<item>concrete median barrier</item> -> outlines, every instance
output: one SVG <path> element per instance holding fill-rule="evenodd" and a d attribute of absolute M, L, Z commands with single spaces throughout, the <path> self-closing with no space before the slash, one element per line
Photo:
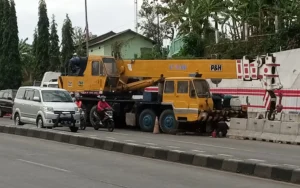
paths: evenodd
<path fill-rule="evenodd" d="M 104 140 L 100 139 L 98 139 L 98 138 L 94 140 L 94 148 L 101 149 L 105 148 L 104 147 Z"/>
<path fill-rule="evenodd" d="M 85 146 L 88 147 L 94 147 L 95 145 L 95 138 L 89 138 L 91 137 L 87 138 L 86 137 Z"/>
<path fill-rule="evenodd" d="M 10 127 L 9 128 L 8 133 L 11 134 L 15 134 L 16 129 L 17 128 L 12 126 Z"/>
<path fill-rule="evenodd" d="M 272 168 L 271 177 L 271 179 L 282 181 L 289 182 L 291 181 L 294 170 L 298 169 L 294 167 L 284 166 L 276 166 Z"/>
<path fill-rule="evenodd" d="M 300 123 L 296 122 L 281 122 L 280 133 L 280 135 L 278 137 L 278 141 L 281 142 L 285 143 L 289 143 L 293 144 L 297 142 L 296 141 L 299 130 Z"/>
<path fill-rule="evenodd" d="M 150 147 L 146 147 L 144 152 L 143 156 L 149 158 L 154 158 L 155 156 L 156 149 L 159 147 L 148 146 Z"/>
<path fill-rule="evenodd" d="M 222 170 L 232 172 L 237 172 L 239 163 L 243 161 L 242 160 L 234 159 L 225 159 L 223 162 L 222 166 Z"/>
<path fill-rule="evenodd" d="M 238 165 L 237 172 L 240 173 L 247 175 L 252 175 L 254 174 L 255 166 L 256 168 L 256 163 L 247 161 L 242 161 L 238 163 Z"/>
<path fill-rule="evenodd" d="M 3 130 L 3 133 L 9 133 L 9 127 L 5 126 Z"/>
<path fill-rule="evenodd" d="M 106 140 L 104 141 L 104 145 L 103 149 L 105 150 L 112 151 L 113 147 L 115 141 L 110 140 Z"/>
<path fill-rule="evenodd" d="M 238 159 L 224 158 L 219 156 L 202 154 L 193 154 L 188 152 L 176 150 L 172 150 L 151 146 L 146 147 L 141 145 L 120 142 L 112 140 L 104 140 L 97 138 L 86 137 L 81 135 L 77 135 L 70 132 L 70 133 L 59 132 L 54 130 L 30 129 L 19 127 L 11 128 L 8 126 L 0 126 L 0 130 L 7 130 L 5 134 L 13 134 L 22 135 L 30 137 L 36 137 L 42 139 L 49 140 L 76 145 L 89 147 L 106 150 L 144 157 L 151 158 L 178 163 L 214 169 L 217 170 L 221 170 L 234 173 L 239 173 L 252 176 L 280 181 L 291 182 L 289 183 L 300 184 L 300 168 L 296 167 L 274 165 L 272 164 L 267 164 Z M 270 122 L 266 130 L 270 132 L 276 132 L 278 129 L 276 125 L 272 127 Z M 275 131 L 271 130 L 275 128 Z"/>
<path fill-rule="evenodd" d="M 266 120 L 265 119 L 261 119 L 249 118 L 247 122 L 246 130 L 244 136 L 244 137 L 249 139 L 252 140 L 258 140 L 260 139 L 263 132 L 263 128 Z"/>
<path fill-rule="evenodd" d="M 195 154 L 183 152 L 180 154 L 179 161 L 181 163 L 191 165 L 193 162 L 194 156 Z"/>
<path fill-rule="evenodd" d="M 179 161 L 180 156 L 182 152 L 183 151 L 175 150 L 170 150 L 172 151 L 168 151 L 167 160 L 172 162 L 176 162 Z"/>
<path fill-rule="evenodd" d="M 210 157 L 209 158 L 208 156 L 207 161 L 206 167 L 212 168 L 218 170 L 220 170 L 221 169 L 223 164 L 224 158 L 219 157 L 219 156 L 216 157 L 214 156 Z"/>
<path fill-rule="evenodd" d="M 295 169 L 292 174 L 291 181 L 293 183 L 300 184 L 300 167 L 299 169 Z"/>
<path fill-rule="evenodd" d="M 270 179 L 271 178 L 272 168 L 276 166 L 276 165 L 269 164 L 263 163 L 258 163 L 260 164 L 256 164 L 254 172 L 254 176 L 258 176 L 257 177 Z"/>
<path fill-rule="evenodd" d="M 145 149 L 145 147 L 140 145 L 135 145 L 133 151 L 133 153 L 131 154 L 138 156 L 143 156 Z"/>
<path fill-rule="evenodd" d="M 272 142 L 277 142 L 279 137 L 281 125 L 281 121 L 272 121 L 266 120 L 264 125 L 263 132 L 261 136 L 260 140 Z"/>
<path fill-rule="evenodd" d="M 192 164 L 196 166 L 206 167 L 208 162 L 208 158 L 211 157 L 213 157 L 213 155 L 201 154 L 196 154 L 193 159 L 193 163 Z"/>
<path fill-rule="evenodd" d="M 243 138 L 245 135 L 245 133 L 247 125 L 247 119 L 239 118 L 231 118 L 230 123 L 230 129 L 228 131 L 227 136 L 231 138 Z"/>
<path fill-rule="evenodd" d="M 122 152 L 123 151 L 124 143 L 118 142 L 114 142 L 113 146 L 112 151 L 118 152 Z"/>

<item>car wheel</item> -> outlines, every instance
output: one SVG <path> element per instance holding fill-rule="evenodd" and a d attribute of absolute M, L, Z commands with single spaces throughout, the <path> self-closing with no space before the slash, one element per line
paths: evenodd
<path fill-rule="evenodd" d="M 44 128 L 44 125 L 43 120 L 41 116 L 38 116 L 36 123 L 38 129 L 39 128 Z"/>
<path fill-rule="evenodd" d="M 21 124 L 20 117 L 18 113 L 16 113 L 14 117 L 14 122 L 15 126 L 20 126 Z"/>

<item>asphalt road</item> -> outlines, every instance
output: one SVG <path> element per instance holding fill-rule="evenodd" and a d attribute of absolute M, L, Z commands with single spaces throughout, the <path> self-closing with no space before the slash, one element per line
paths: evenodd
<path fill-rule="evenodd" d="M 0 187 L 11 188 L 21 187 L 24 188 L 50 188 L 57 187 L 74 188 L 82 187 L 95 188 L 93 187 L 110 188 L 118 187 L 125 188 L 155 188 L 160 187 L 185 188 L 205 187 L 242 188 L 250 188 L 254 187 L 273 188 L 287 188 L 298 187 L 294 185 L 246 176 L 196 167 L 178 164 L 145 158 L 118 153 L 76 146 L 38 139 L 5 134 L 0 133 Z"/>
<path fill-rule="evenodd" d="M 289 166 L 300 166 L 300 146 L 255 141 L 243 140 L 238 140 L 223 138 L 212 138 L 203 136 L 179 135 L 154 134 L 137 131 L 115 129 L 115 131 L 111 133 L 105 129 L 96 131 L 92 128 L 88 128 L 83 131 L 80 130 L 77 134 L 85 135 L 91 137 L 95 137 L 142 145 L 152 146 L 195 153 L 201 153 L 217 155 L 224 157 L 247 160 L 258 162 L 266 163 L 279 164 Z M 0 124 L 9 125 L 13 124 L 13 121 L 7 118 L 0 119 Z M 69 131 L 69 128 L 55 128 L 56 131 Z M 24 125 L 30 127 L 36 127 L 33 125 Z"/>

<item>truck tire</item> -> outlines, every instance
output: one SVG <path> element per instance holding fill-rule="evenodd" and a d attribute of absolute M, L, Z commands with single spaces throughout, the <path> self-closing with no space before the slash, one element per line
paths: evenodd
<path fill-rule="evenodd" d="M 152 132 L 154 128 L 155 123 L 156 115 L 153 111 L 154 110 L 148 109 L 146 109 L 142 111 L 139 116 L 139 125 L 142 131 L 147 132 Z"/>
<path fill-rule="evenodd" d="M 169 134 L 175 134 L 177 132 L 179 125 L 179 124 L 175 117 L 173 110 L 167 109 L 169 110 L 164 110 L 160 116 L 159 121 L 160 127 L 163 132 Z"/>

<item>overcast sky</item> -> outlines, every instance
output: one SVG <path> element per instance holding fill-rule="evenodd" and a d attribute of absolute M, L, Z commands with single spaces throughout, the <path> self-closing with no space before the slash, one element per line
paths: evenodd
<path fill-rule="evenodd" d="M 128 29 L 134 30 L 134 0 L 88 0 L 88 10 L 89 28 L 92 33 L 99 35 L 107 32 L 112 30 L 116 32 Z M 58 33 L 61 41 L 61 29 L 63 21 L 68 13 L 71 20 L 72 20 L 73 26 L 79 26 L 83 28 L 85 27 L 85 23 L 84 0 L 46 0 L 48 12 L 49 21 L 50 21 L 53 13 L 56 17 L 56 21 L 58 25 Z M 24 39 L 28 37 L 28 42 L 32 43 L 33 34 L 34 30 L 37 25 L 38 17 L 38 4 L 39 0 L 15 0 L 18 20 L 19 34 L 19 39 Z"/>

